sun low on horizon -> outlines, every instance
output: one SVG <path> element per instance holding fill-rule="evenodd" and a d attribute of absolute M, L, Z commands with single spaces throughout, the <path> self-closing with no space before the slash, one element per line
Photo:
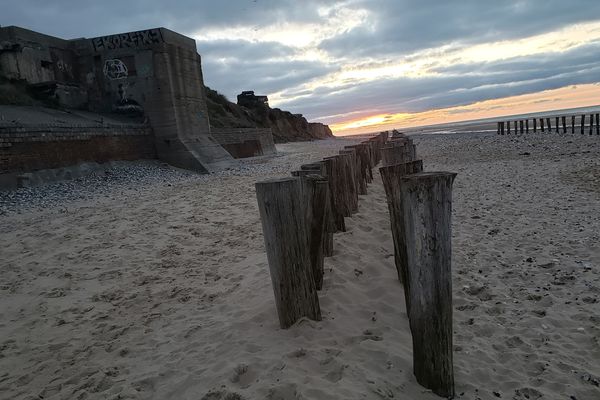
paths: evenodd
<path fill-rule="evenodd" d="M 304 116 L 310 121 L 328 124 L 335 134 L 344 135 L 534 112 L 599 105 L 600 98 L 600 2 L 593 0 L 510 0 L 494 3 L 468 0 L 457 2 L 404 0 L 283 1 L 261 0 L 233 0 L 223 4 L 204 1 L 192 4 L 148 2 L 149 13 L 138 14 L 134 4 L 123 3 L 118 15 L 96 5 L 87 14 L 74 9 L 66 11 L 50 3 L 41 5 L 32 0 L 24 0 L 7 9 L 0 22 L 25 26 L 38 31 L 63 37 L 97 36 L 108 32 L 129 31 L 155 26 L 164 26 L 195 39 L 202 62 L 205 84 L 232 99 L 247 89 L 268 97 L 270 105 Z M 71 24 L 55 24 L 55 19 L 69 17 Z M 29 14 L 21 10 L 37 10 Z"/>
<path fill-rule="evenodd" d="M 271 105 L 304 113 L 310 119 L 328 124 L 336 135 L 350 135 L 394 128 L 402 128 L 594 105 L 600 104 L 600 56 L 589 56 L 600 44 L 600 20 L 579 21 L 519 34 L 488 30 L 482 38 L 465 36 L 423 44 L 422 47 L 406 45 L 402 37 L 395 38 L 386 29 L 386 14 L 365 8 L 355 8 L 352 1 L 341 5 L 319 9 L 319 15 L 328 15 L 325 24 L 299 23 L 281 23 L 251 29 L 240 27 L 229 30 L 201 30 L 194 35 L 201 43 L 212 40 L 229 40 L 248 41 L 257 47 L 261 43 L 290 51 L 268 59 L 276 62 L 319 63 L 326 71 L 269 94 Z M 357 40 L 357 47 L 363 39 L 358 32 L 374 39 L 374 48 L 380 47 L 378 31 L 384 40 L 388 40 L 386 52 L 353 48 L 352 38 Z M 534 12 L 534 2 L 516 2 L 504 12 L 518 16 Z M 286 71 L 293 79 L 294 69 Z M 497 20 L 493 27 L 499 29 Z"/>

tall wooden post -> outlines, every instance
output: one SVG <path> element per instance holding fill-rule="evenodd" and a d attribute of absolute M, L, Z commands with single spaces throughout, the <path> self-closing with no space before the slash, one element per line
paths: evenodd
<path fill-rule="evenodd" d="M 599 135 L 600 135 L 600 115 L 598 112 L 596 115 L 595 121 L 596 119 L 596 134 Z"/>
<path fill-rule="evenodd" d="M 560 130 L 559 117 L 555 117 L 555 121 L 556 133 L 560 133 Z"/>
<path fill-rule="evenodd" d="M 502 122 L 500 122 L 501 135 L 505 135 L 505 124 L 503 120 Z"/>
<path fill-rule="evenodd" d="M 511 133 L 511 126 L 510 121 L 507 121 L 507 135 L 510 135 Z"/>
<path fill-rule="evenodd" d="M 406 237 L 404 223 L 404 214 L 402 206 L 402 199 L 400 191 L 401 179 L 403 176 L 423 171 L 423 160 L 417 160 L 404 163 L 384 166 L 379 169 L 386 194 L 390 219 L 391 230 L 394 246 L 395 264 L 399 280 L 403 283 L 407 282 Z M 408 289 L 405 287 L 405 296 L 408 305 Z"/>
<path fill-rule="evenodd" d="M 548 129 L 548 132 L 551 133 L 552 131 L 551 121 L 550 118 L 546 118 L 547 125 Z"/>
<path fill-rule="evenodd" d="M 540 118 L 540 128 L 542 133 L 545 133 L 544 120 L 543 118 Z"/>
<path fill-rule="evenodd" d="M 519 126 L 521 135 L 522 134 L 524 133 L 524 122 L 523 120 L 519 120 Z"/>
<path fill-rule="evenodd" d="M 350 154 L 353 166 L 355 185 L 356 185 L 357 195 L 366 195 L 367 191 L 366 180 L 363 179 L 363 175 L 361 171 L 361 162 L 358 148 L 351 146 L 345 146 L 344 150 L 339 153 Z"/>
<path fill-rule="evenodd" d="M 585 114 L 584 114 L 582 115 L 581 115 L 580 132 L 583 136 L 584 133 L 585 121 Z"/>
<path fill-rule="evenodd" d="M 594 114 L 590 114 L 590 120 L 589 131 L 589 135 L 591 135 L 593 134 L 594 124 Z"/>
<path fill-rule="evenodd" d="M 315 283 L 310 264 L 307 239 L 303 186 L 299 178 L 291 177 L 264 181 L 255 183 L 258 204 L 275 300 L 281 328 L 287 329 L 303 316 L 315 320 L 321 320 L 321 313 Z"/>
<path fill-rule="evenodd" d="M 410 296 L 408 316 L 413 339 L 413 361 L 415 377 L 420 384 L 442 397 L 454 397 L 452 319 L 451 234 L 452 186 L 456 174 L 447 172 L 423 172 L 406 176 L 401 179 L 401 192 L 406 233 L 409 296 Z"/>
<path fill-rule="evenodd" d="M 352 155 L 345 152 L 342 149 L 339 153 L 343 161 L 344 170 L 346 177 L 346 190 L 348 195 L 351 215 L 352 214 L 356 213 L 358 210 L 358 192 L 355 177 L 354 164 L 353 160 Z"/>
<path fill-rule="evenodd" d="M 565 134 L 567 133 L 566 116 L 562 116 L 561 119 L 562 119 L 563 133 Z"/>
<path fill-rule="evenodd" d="M 537 118 L 533 118 L 533 132 L 536 133 L 537 133 Z"/>
<path fill-rule="evenodd" d="M 525 122 L 525 131 L 528 135 L 529 131 L 529 119 L 526 119 Z"/>
<path fill-rule="evenodd" d="M 571 133 L 574 134 L 575 132 L 575 127 L 576 119 L 575 115 L 572 115 L 571 118 Z"/>
<path fill-rule="evenodd" d="M 336 156 L 323 159 L 323 163 L 329 183 L 330 202 L 336 231 L 346 232 L 344 216 L 346 215 L 345 209 L 346 209 L 345 199 L 343 194 L 342 183 L 340 173 L 339 161 Z"/>
<path fill-rule="evenodd" d="M 497 122 L 497 135 L 500 135 L 500 122 Z"/>

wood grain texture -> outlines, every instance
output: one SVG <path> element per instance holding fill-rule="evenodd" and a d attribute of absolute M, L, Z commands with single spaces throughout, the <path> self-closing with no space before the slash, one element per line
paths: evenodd
<path fill-rule="evenodd" d="M 404 224 L 404 214 L 400 189 L 401 183 L 401 178 L 406 175 L 422 172 L 423 168 L 423 160 L 418 160 L 410 162 L 383 167 L 379 168 L 386 194 L 390 219 L 390 224 L 394 247 L 394 258 L 399 280 L 404 284 L 407 280 L 406 242 Z M 405 297 L 408 305 L 408 290 L 405 289 Z"/>
<path fill-rule="evenodd" d="M 451 242 L 452 186 L 456 174 L 448 172 L 423 172 L 401 177 L 401 192 L 404 215 L 408 267 L 407 271 L 409 298 L 408 313 L 413 340 L 413 364 L 415 377 L 420 384 L 442 397 L 454 397 L 452 309 Z"/>
<path fill-rule="evenodd" d="M 303 187 L 300 179 L 295 177 L 286 178 L 263 181 L 255 183 L 257 200 L 260 213 L 266 250 L 277 310 L 281 328 L 286 329 L 303 317 L 319 321 L 321 317 L 319 302 L 310 263 L 306 222 Z"/>

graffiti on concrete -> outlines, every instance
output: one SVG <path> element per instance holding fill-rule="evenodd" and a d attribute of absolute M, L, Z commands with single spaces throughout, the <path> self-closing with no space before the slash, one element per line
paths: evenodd
<path fill-rule="evenodd" d="M 151 29 L 121 34 L 99 37 L 91 39 L 91 41 L 95 51 L 111 50 L 125 48 L 135 48 L 160 43 L 164 41 L 161 33 L 159 29 Z"/>
<path fill-rule="evenodd" d="M 141 105 L 130 96 L 127 95 L 127 91 L 130 86 L 127 83 L 123 84 L 118 84 L 118 92 L 119 98 L 113 107 L 113 111 L 123 114 L 134 116 L 139 115 L 143 115 L 144 111 Z"/>
<path fill-rule="evenodd" d="M 128 77 L 128 69 L 125 63 L 118 59 L 109 59 L 105 61 L 103 71 L 106 77 L 112 80 L 123 79 Z"/>
<path fill-rule="evenodd" d="M 73 73 L 72 66 L 68 64 L 61 59 L 59 59 L 56 63 L 58 69 L 61 71 L 70 75 Z"/>

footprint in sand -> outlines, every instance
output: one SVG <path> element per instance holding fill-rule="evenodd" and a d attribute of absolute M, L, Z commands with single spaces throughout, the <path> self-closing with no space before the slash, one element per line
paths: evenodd
<path fill-rule="evenodd" d="M 234 368 L 233 374 L 231 378 L 231 382 L 238 385 L 238 386 L 243 389 L 248 387 L 255 382 L 258 375 L 257 371 L 249 366 L 245 364 L 240 364 Z"/>

